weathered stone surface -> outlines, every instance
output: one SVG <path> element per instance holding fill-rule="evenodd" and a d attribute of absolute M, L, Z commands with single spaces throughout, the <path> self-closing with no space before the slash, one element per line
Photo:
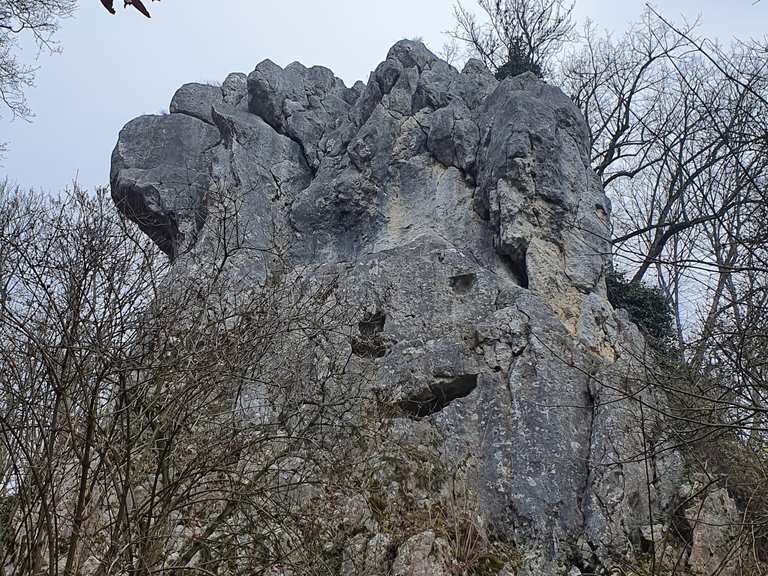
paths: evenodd
<path fill-rule="evenodd" d="M 410 538 L 399 547 L 397 556 L 392 567 L 392 576 L 441 576 L 446 573 L 447 545 L 444 541 L 436 537 L 432 531 L 426 531 Z"/>
<path fill-rule="evenodd" d="M 393 543 L 389 535 L 378 533 L 369 538 L 366 534 L 359 534 L 352 538 L 345 548 L 341 569 L 341 576 L 385 576 L 389 573 L 389 556 Z"/>
<path fill-rule="evenodd" d="M 735 502 L 723 487 L 708 492 L 694 505 L 684 511 L 692 532 L 692 538 L 690 554 L 688 562 L 696 574 L 708 574 L 719 573 L 728 576 L 739 572 L 738 562 L 732 553 L 737 546 L 740 535 L 740 516 Z"/>
<path fill-rule="evenodd" d="M 174 256 L 195 244 L 197 234 L 205 221 L 206 198 L 210 184 L 209 166 L 211 149 L 222 139 L 216 128 L 196 118 L 183 114 L 171 114 L 166 116 L 142 116 L 130 122 L 123 128 L 112 156 L 111 188 L 113 198 L 119 209 L 131 217 L 167 254 Z"/>
<path fill-rule="evenodd" d="M 221 89 L 224 102 L 237 108 L 247 110 L 248 101 L 247 80 L 247 76 L 242 73 L 231 73 L 226 78 L 222 84 Z"/>
<path fill-rule="evenodd" d="M 212 113 L 212 109 L 215 104 L 219 104 L 223 102 L 223 96 L 222 89 L 218 87 L 206 84 L 190 83 L 182 86 L 173 96 L 169 109 L 172 114 L 175 113 L 186 114 L 199 119 L 210 124 L 213 124 Z"/>
<path fill-rule="evenodd" d="M 561 91 L 528 74 L 498 82 L 478 61 L 470 61 L 461 73 L 435 56 L 418 42 L 400 41 L 364 83 L 348 88 L 326 68 L 261 62 L 249 76 L 230 75 L 219 90 L 185 87 L 176 95 L 171 116 L 138 118 L 123 129 L 113 156 L 112 188 L 116 203 L 182 265 L 214 251 L 221 240 L 254 249 L 229 264 L 270 273 L 270 265 L 259 256 L 272 243 L 287 248 L 280 266 L 314 274 L 339 273 L 338 291 L 364 312 L 352 351 L 356 362 L 369 363 L 375 375 L 371 386 L 393 407 L 404 442 L 423 443 L 448 467 L 461 463 L 474 471 L 466 480 L 478 497 L 480 521 L 494 537 L 529 550 L 518 573 L 567 574 L 575 565 L 597 565 L 617 551 L 623 554 L 643 538 L 642 527 L 670 506 L 680 462 L 673 450 L 653 465 L 669 472 L 668 484 L 656 482 L 649 502 L 645 461 L 637 458 L 648 440 L 639 404 L 661 402 L 642 384 L 644 340 L 625 315 L 615 313 L 606 300 L 603 274 L 609 258 L 609 204 L 589 164 L 587 129 L 575 106 Z M 401 544 L 392 571 L 396 574 L 439 574 L 444 545 L 432 531 L 424 530 Z M 345 574 L 368 558 L 372 543 L 363 533 L 346 547 Z M 368 532 L 378 529 L 364 513 L 359 520 Z M 656 447 L 667 440 L 653 437 Z"/>

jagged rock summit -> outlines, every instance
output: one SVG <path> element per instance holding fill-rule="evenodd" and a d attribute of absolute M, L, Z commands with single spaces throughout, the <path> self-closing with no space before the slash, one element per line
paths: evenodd
<path fill-rule="evenodd" d="M 113 154 L 111 178 L 113 199 L 180 267 L 214 249 L 223 236 L 247 250 L 233 263 L 266 279 L 275 265 L 261 255 L 271 246 L 286 247 L 281 266 L 316 274 L 340 271 L 339 288 L 367 311 L 359 330 L 370 338 L 351 353 L 373 367 L 373 386 L 391 401 L 404 439 L 429 447 L 447 467 L 461 468 L 464 485 L 477 495 L 478 524 L 490 540 L 513 544 L 521 554 L 494 573 L 566 574 L 609 568 L 613 558 L 640 547 L 651 518 L 663 518 L 675 495 L 680 459 L 672 449 L 649 464 L 638 456 L 651 435 L 656 446 L 666 441 L 659 430 L 638 426 L 638 407 L 657 401 L 643 382 L 644 340 L 625 315 L 614 312 L 605 298 L 604 272 L 609 259 L 609 204 L 590 166 L 588 132 L 577 108 L 560 90 L 528 74 L 498 82 L 479 61 L 471 60 L 460 73 L 417 42 L 398 41 L 367 82 L 348 87 L 328 69 L 294 63 L 284 68 L 265 60 L 249 75 L 231 73 L 220 87 L 188 83 L 175 93 L 167 116 L 142 116 L 124 126 Z M 395 549 L 382 573 L 447 574 L 445 545 L 426 527 L 415 536 L 388 534 L 379 526 L 362 526 L 345 552 L 347 574 L 356 574 L 350 559 L 385 541 Z M 387 497 L 403 499 L 411 483 L 392 477 Z M 231 210 L 237 209 L 237 226 L 231 226 Z"/>

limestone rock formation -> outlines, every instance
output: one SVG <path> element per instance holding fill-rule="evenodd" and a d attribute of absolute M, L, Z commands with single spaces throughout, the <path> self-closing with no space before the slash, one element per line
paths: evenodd
<path fill-rule="evenodd" d="M 576 107 L 560 90 L 528 74 L 499 82 L 476 60 L 459 72 L 415 41 L 398 41 L 367 82 L 348 87 L 328 69 L 292 64 L 284 68 L 266 60 L 249 75 L 231 74 L 220 87 L 189 84 L 175 93 L 168 116 L 139 116 L 122 130 L 112 158 L 111 184 L 114 200 L 181 268 L 217 248 L 222 238 L 248 249 L 231 266 L 252 269 L 267 279 L 277 265 L 263 254 L 271 245 L 286 247 L 280 270 L 302 270 L 309 274 L 340 273 L 338 289 L 365 311 L 353 355 L 374 368 L 373 387 L 389 405 L 404 440 L 428 448 L 476 497 L 477 526 L 487 540 L 516 547 L 516 562 L 486 562 L 494 574 L 569 574 L 610 568 L 612 561 L 639 546 L 650 519 L 662 519 L 673 503 L 682 460 L 670 449 L 650 462 L 642 457 L 649 442 L 662 447 L 667 440 L 643 408 L 662 402 L 645 383 L 646 350 L 643 338 L 625 314 L 613 311 L 606 298 L 604 275 L 609 259 L 609 203 L 590 167 L 588 131 Z M 451 546 L 426 526 L 409 534 L 389 534 L 369 519 L 344 550 L 344 574 L 355 574 L 356 559 L 384 558 L 382 541 L 393 550 L 388 560 L 393 574 L 442 574 Z M 407 479 L 392 478 L 394 493 L 407 489 Z"/>

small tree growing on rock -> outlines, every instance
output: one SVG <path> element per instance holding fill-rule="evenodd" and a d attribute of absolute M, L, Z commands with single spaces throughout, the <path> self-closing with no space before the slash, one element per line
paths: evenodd
<path fill-rule="evenodd" d="M 466 46 L 470 54 L 481 59 L 500 79 L 530 71 L 540 77 L 545 75 L 549 61 L 569 39 L 574 26 L 572 19 L 573 4 L 567 4 L 562 0 L 478 0 L 478 4 L 487 19 L 483 22 L 479 21 L 476 15 L 464 7 L 460 2 L 455 5 L 454 11 L 457 24 L 451 35 L 456 40 Z"/>
<path fill-rule="evenodd" d="M 621 308 L 626 310 L 633 321 L 637 324 L 652 346 L 660 351 L 669 350 L 674 341 L 674 319 L 671 309 L 662 292 L 641 282 L 633 282 L 627 279 L 622 272 L 612 270 L 606 275 L 607 294 L 610 302 L 616 309 Z"/>

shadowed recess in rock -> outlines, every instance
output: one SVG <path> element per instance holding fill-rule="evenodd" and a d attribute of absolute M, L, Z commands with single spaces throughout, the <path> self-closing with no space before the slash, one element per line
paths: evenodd
<path fill-rule="evenodd" d="M 399 403 L 400 409 L 406 414 L 416 417 L 425 417 L 441 411 L 454 400 L 468 396 L 477 386 L 478 374 L 463 374 L 453 377 L 440 377 L 426 390 Z"/>
<path fill-rule="evenodd" d="M 368 314 L 358 323 L 359 337 L 353 338 L 351 344 L 353 354 L 366 358 L 380 358 L 386 354 L 387 349 L 381 337 L 385 325 L 386 317 L 380 310 L 372 314 Z"/>
<path fill-rule="evenodd" d="M 525 260 L 525 253 L 521 256 L 514 256 L 506 254 L 500 254 L 499 257 L 502 263 L 514 280 L 520 287 L 528 289 L 529 287 L 529 279 L 527 267 Z"/>
<path fill-rule="evenodd" d="M 466 273 L 453 276 L 449 279 L 451 288 L 455 293 L 464 294 L 470 292 L 476 281 L 476 274 L 472 273 Z"/>

